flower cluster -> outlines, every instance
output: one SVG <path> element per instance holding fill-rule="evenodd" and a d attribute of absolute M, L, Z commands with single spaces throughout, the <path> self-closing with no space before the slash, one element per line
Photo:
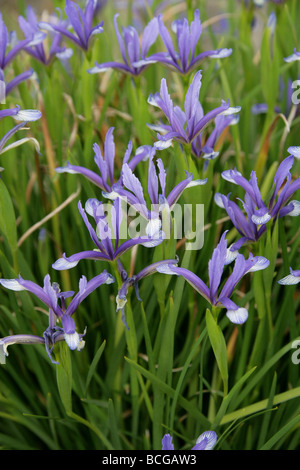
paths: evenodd
<path fill-rule="evenodd" d="M 300 201 L 290 199 L 300 187 L 300 177 L 292 181 L 292 176 L 290 171 L 294 163 L 295 158 L 299 158 L 299 151 L 297 147 L 289 147 L 290 155 L 281 162 L 274 177 L 273 184 L 273 193 L 266 204 L 263 200 L 258 185 L 255 171 L 252 171 L 249 181 L 236 170 L 227 170 L 222 173 L 222 177 L 226 180 L 239 186 L 245 191 L 245 198 L 242 202 L 245 214 L 238 205 L 227 196 L 219 193 L 215 193 L 215 201 L 220 208 L 224 208 L 241 237 L 238 241 L 233 244 L 231 248 L 232 251 L 237 250 L 245 243 L 250 242 L 256 242 L 263 234 L 266 230 L 268 222 L 273 221 L 284 216 L 298 216 L 300 213 Z"/>
<path fill-rule="evenodd" d="M 140 35 L 137 25 L 119 28 L 119 12 L 111 19 L 122 61 L 93 62 L 96 56 L 91 53 L 94 37 L 100 35 L 99 44 L 104 36 L 105 26 L 103 21 L 98 22 L 99 1 L 87 0 L 79 4 L 70 0 L 65 0 L 65 9 L 39 19 L 31 5 L 18 20 L 24 38 L 20 40 L 9 34 L 0 12 L 0 84 L 4 84 L 4 98 L 22 82 L 36 75 L 30 68 L 8 80 L 7 69 L 20 54 L 27 54 L 39 71 L 44 67 L 46 78 L 51 77 L 53 63 L 58 60 L 59 67 L 73 64 L 75 50 L 83 58 L 86 80 L 91 80 L 90 74 L 100 74 L 111 68 L 129 76 L 128 86 L 141 86 L 140 75 L 149 67 L 158 65 L 167 73 L 158 81 L 156 91 L 148 90 L 144 105 L 157 108 L 152 122 L 148 122 L 150 144 L 142 142 L 142 138 L 127 140 L 124 153 L 115 142 L 115 127 L 105 123 L 97 141 L 88 140 L 91 158 L 80 159 L 74 154 L 64 154 L 56 168 L 55 182 L 58 186 L 75 174 L 85 180 L 85 191 L 77 202 L 78 218 L 87 234 L 86 242 L 72 250 L 65 239 L 50 264 L 55 273 L 84 266 L 83 259 L 98 271 L 88 279 L 81 271 L 78 292 L 61 289 L 49 271 L 44 277 L 42 286 L 19 275 L 1 274 L 0 285 L 5 289 L 17 292 L 27 291 L 46 307 L 48 322 L 41 334 L 10 334 L 0 339 L 0 362 L 5 363 L 9 346 L 16 343 L 43 345 L 50 362 L 58 364 L 55 345 L 63 340 L 71 351 L 81 351 L 85 344 L 87 328 L 81 333 L 75 321 L 84 299 L 108 283 L 114 296 L 116 315 L 120 315 L 125 338 L 131 335 L 128 310 L 131 306 L 129 299 L 131 287 L 140 303 L 139 286 L 146 277 L 154 275 L 166 282 L 165 297 L 175 276 L 184 279 L 206 302 L 216 324 L 216 335 L 222 335 L 218 316 L 225 308 L 225 325 L 243 325 L 251 314 L 247 301 L 239 300 L 238 286 L 243 281 L 242 291 L 247 294 L 253 275 L 275 265 L 274 259 L 259 250 L 257 242 L 279 219 L 300 216 L 300 202 L 293 197 L 300 188 L 300 178 L 294 175 L 300 156 L 300 146 L 289 146 L 287 158 L 280 159 L 269 191 L 262 190 L 256 171 L 252 171 L 248 180 L 242 168 L 224 166 L 216 175 L 213 161 L 219 156 L 221 138 L 230 127 L 238 124 L 242 108 L 231 100 L 216 96 L 212 106 L 209 100 L 200 100 L 205 72 L 206 60 L 215 60 L 215 70 L 219 71 L 221 59 L 229 58 L 233 51 L 230 47 L 200 50 L 202 31 L 199 9 L 195 9 L 191 22 L 185 16 L 172 22 L 170 29 L 163 14 L 153 14 Z M 191 268 L 181 257 L 183 243 L 175 244 L 175 208 L 192 192 L 200 204 L 207 187 L 207 201 L 213 201 L 212 211 L 226 210 L 226 225 L 215 231 L 205 261 L 206 269 Z M 36 139 L 28 137 L 8 143 L 15 134 L 26 129 L 26 125 L 43 117 L 41 111 L 14 104 L 0 110 L 0 120 L 12 118 L 18 123 L 0 138 L 0 155 L 31 140 L 39 153 L 40 147 Z M 212 450 L 217 442 L 217 433 L 207 430 L 199 436 L 192 450 Z M 276 282 L 282 285 L 297 285 L 300 281 L 300 271 L 290 267 L 290 273 Z M 182 83 L 182 101 L 170 92 L 169 75 Z M 74 100 L 74 117 L 82 119 L 84 129 L 92 136 L 97 133 L 90 121 L 77 112 Z M 227 188 L 233 183 L 239 194 L 214 192 L 218 180 Z M 174 450 L 171 434 L 164 434 L 162 441 L 162 450 Z M 295 48 L 293 54 L 283 59 L 288 63 L 300 60 L 300 53 Z M 267 109 L 265 104 L 252 108 L 255 114 Z M 267 28 L 273 27 L 276 16 L 271 16 Z M 260 7 L 266 2 L 257 0 L 251 3 Z M 229 247 L 229 231 L 235 238 Z M 169 156 L 182 160 L 170 163 Z M 135 264 L 137 251 L 142 254 Z M 271 0 L 278 5 L 285 0 Z M 250 8 L 250 1 L 244 1 L 244 5 Z M 47 127 L 46 116 L 42 123 Z"/>
<path fill-rule="evenodd" d="M 214 159 L 218 154 L 214 148 L 221 133 L 229 126 L 238 122 L 239 106 L 231 107 L 229 102 L 222 101 L 220 106 L 205 113 L 199 99 L 203 71 L 196 70 L 185 95 L 184 110 L 174 104 L 169 95 L 166 78 L 162 78 L 160 92 L 149 96 L 148 103 L 159 108 L 167 119 L 169 124 L 161 124 L 157 135 L 158 141 L 152 145 L 142 145 L 133 152 L 133 143 L 129 141 L 120 169 L 116 171 L 116 152 L 113 127 L 109 128 L 105 136 L 103 153 L 97 142 L 93 146 L 94 156 L 97 172 L 92 169 L 67 162 L 65 166 L 56 167 L 57 173 L 80 174 L 102 191 L 102 195 L 108 203 L 94 197 L 87 200 L 84 205 L 79 201 L 78 210 L 91 238 L 92 246 L 68 256 L 64 254 L 51 265 L 57 271 L 73 268 L 83 259 L 108 262 L 117 270 L 121 280 L 116 297 L 117 309 L 122 311 L 122 317 L 126 327 L 125 308 L 129 288 L 134 286 L 139 300 L 138 281 L 151 274 L 160 273 L 181 275 L 214 307 L 226 307 L 227 316 L 233 323 L 244 324 L 248 315 L 246 308 L 237 306 L 230 298 L 236 285 L 246 273 L 266 268 L 269 263 L 267 259 L 250 254 L 247 260 L 237 250 L 245 240 L 256 240 L 264 229 L 267 219 L 297 212 L 298 205 L 294 202 L 286 203 L 298 187 L 298 180 L 292 183 L 289 171 L 293 162 L 293 155 L 280 165 L 275 177 L 275 190 L 268 207 L 263 203 L 253 173 L 250 183 L 236 170 L 223 172 L 223 178 L 241 185 L 246 191 L 244 206 L 249 216 L 249 221 L 229 198 L 223 195 L 216 195 L 216 199 L 229 213 L 233 223 L 243 235 L 242 240 L 228 250 L 224 232 L 209 262 L 209 287 L 194 273 L 178 266 L 179 258 L 157 261 L 146 266 L 136 275 L 129 275 L 123 265 L 122 258 L 125 253 L 139 245 L 150 249 L 164 242 L 167 233 L 163 220 L 167 214 L 167 229 L 172 226 L 171 212 L 184 191 L 188 188 L 207 184 L 207 178 L 193 180 L 193 174 L 186 172 L 186 178 L 179 181 L 167 194 L 167 169 L 162 159 L 156 157 L 156 151 L 167 149 L 174 141 L 187 148 L 197 158 Z M 204 58 L 218 59 L 230 56 L 232 49 L 221 49 L 196 53 L 202 30 L 199 11 L 195 9 L 194 18 L 190 25 L 185 18 L 174 22 L 172 28 L 176 36 L 177 50 L 161 15 L 153 18 L 145 28 L 140 42 L 136 29 L 132 26 L 123 29 L 123 35 L 119 32 L 116 13 L 114 20 L 116 34 L 124 64 L 112 62 L 96 65 L 89 73 L 101 72 L 110 67 L 138 76 L 149 64 L 160 63 L 185 76 L 198 68 Z M 93 25 L 97 4 L 92 0 L 88 0 L 84 10 L 70 0 L 66 0 L 65 11 L 67 19 L 52 17 L 47 21 L 39 21 L 31 7 L 27 8 L 27 18 L 19 17 L 20 26 L 26 38 L 5 56 L 7 45 L 7 32 L 2 21 L 2 67 L 6 66 L 21 48 L 46 66 L 56 57 L 63 59 L 72 55 L 62 42 L 63 38 L 70 41 L 85 51 L 89 49 L 92 36 L 103 32 L 103 22 Z M 87 283 L 85 277 L 81 281 L 78 294 L 66 310 L 64 306 L 65 295 L 59 293 L 46 276 L 43 290 L 20 277 L 18 281 L 1 280 L 2 286 L 16 290 L 29 289 L 50 308 L 49 326 L 43 336 L 47 351 L 62 334 L 72 350 L 79 345 L 79 337 L 75 332 L 75 325 L 72 316 L 82 299 L 103 282 L 111 282 L 112 278 L 105 274 L 93 278 Z M 128 224 L 125 205 L 142 217 L 145 223 L 143 232 L 133 234 L 123 230 Z M 0 117 L 13 116 L 17 119 L 29 121 L 40 118 L 40 112 L 31 110 L 23 111 L 17 108 L 0 111 Z M 135 171 L 147 161 L 148 165 L 147 195 L 151 204 L 151 209 L 147 202 L 143 186 Z M 235 265 L 222 290 L 218 291 L 225 266 L 235 258 Z M 149 51 L 159 34 L 167 51 L 149 55 Z M 2 152 L 6 141 L 22 126 L 18 125 L 1 140 Z M 43 43 L 47 34 L 41 31 L 48 31 L 51 43 L 47 56 Z M 276 200 L 277 192 L 286 178 L 286 188 Z M 62 321 L 62 327 L 54 327 L 53 315 Z M 204 132 L 213 121 L 215 127 L 209 136 Z M 57 298 L 62 302 L 62 307 L 58 307 Z"/>
<path fill-rule="evenodd" d="M 83 335 L 76 332 L 74 319 L 71 317 L 76 311 L 80 303 L 92 292 L 101 285 L 114 282 L 114 278 L 104 270 L 101 274 L 88 281 L 84 275 L 80 280 L 78 293 L 73 298 L 67 307 L 64 300 L 74 295 L 74 291 L 61 292 L 58 283 L 51 283 L 49 274 L 45 275 L 43 288 L 29 280 L 25 280 L 20 276 L 16 279 L 0 279 L 0 284 L 6 288 L 15 291 L 20 291 L 25 290 L 30 292 L 40 299 L 49 310 L 49 325 L 43 334 L 43 338 L 38 336 L 28 335 L 13 335 L 0 339 L 0 354 L 8 356 L 7 349 L 8 346 L 15 343 L 27 344 L 44 343 L 48 355 L 53 363 L 57 363 L 52 358 L 51 354 L 54 346 L 57 341 L 65 340 L 71 350 L 80 349 L 85 345 L 82 339 Z M 61 321 L 62 327 L 55 325 L 58 319 Z"/>
<path fill-rule="evenodd" d="M 160 63 L 175 71 L 184 75 L 193 71 L 206 57 L 216 59 L 225 58 L 231 55 L 232 49 L 222 49 L 206 51 L 196 55 L 196 49 L 201 35 L 202 29 L 200 19 L 199 10 L 195 9 L 194 19 L 189 26 L 187 19 L 179 20 L 175 21 L 172 25 L 172 30 L 176 33 L 177 51 L 175 48 L 170 34 L 163 21 L 162 15 L 152 18 L 145 28 L 142 36 L 141 47 L 138 33 L 132 25 L 122 29 L 123 35 L 120 33 L 117 22 L 118 14 L 115 15 L 114 20 L 115 31 L 123 62 L 106 62 L 100 64 L 96 62 L 94 67 L 89 70 L 89 73 L 100 73 L 105 71 L 109 68 L 116 69 L 134 76 L 140 75 L 150 64 Z M 148 55 L 149 50 L 156 40 L 159 34 L 167 51 L 155 53 Z"/>

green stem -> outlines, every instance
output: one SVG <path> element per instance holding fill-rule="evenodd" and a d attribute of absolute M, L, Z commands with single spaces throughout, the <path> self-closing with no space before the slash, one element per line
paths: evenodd
<path fill-rule="evenodd" d="M 193 20 L 193 1 L 191 0 L 186 0 L 187 8 L 187 16 L 189 23 Z"/>
<path fill-rule="evenodd" d="M 125 332 L 129 358 L 133 361 L 137 363 L 138 357 L 136 332 L 131 305 L 130 292 L 127 295 L 127 301 L 125 306 L 126 310 L 126 320 L 128 327 Z M 136 438 L 138 434 L 137 428 L 138 428 L 139 395 L 139 388 L 138 377 L 136 371 L 131 366 L 130 371 L 130 383 L 131 387 L 132 409 L 132 435 Z M 112 263 L 114 267 L 114 271 L 118 286 L 118 289 L 120 289 L 122 285 L 122 280 L 117 266 L 117 262 Z M 120 320 L 116 332 L 119 338 L 120 332 L 120 328 L 122 325 L 124 330 L 124 324 Z M 132 443 L 135 445 L 135 442 Z"/>

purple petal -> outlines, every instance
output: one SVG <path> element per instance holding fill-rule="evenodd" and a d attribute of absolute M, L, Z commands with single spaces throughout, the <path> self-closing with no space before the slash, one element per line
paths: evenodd
<path fill-rule="evenodd" d="M 112 61 L 99 64 L 100 63 L 95 62 L 95 66 L 87 70 L 90 74 L 102 73 L 106 71 L 111 68 L 114 69 L 120 70 L 120 71 L 132 73 L 132 72 L 131 68 L 127 65 L 118 62 Z"/>
<path fill-rule="evenodd" d="M 220 299 L 224 297 L 230 297 L 234 289 L 237 284 L 245 274 L 246 270 L 246 261 L 243 255 L 242 254 L 238 254 L 236 258 L 235 263 L 233 270 L 231 274 L 228 278 L 223 287 L 219 296 L 219 300 Z"/>
<path fill-rule="evenodd" d="M 105 190 L 105 186 L 102 178 L 94 172 L 93 171 L 81 166 L 73 165 L 68 162 L 66 167 L 58 167 L 54 170 L 58 173 L 83 174 L 82 175 L 84 176 L 90 181 L 97 186 L 104 190 Z"/>
<path fill-rule="evenodd" d="M 20 275 L 18 279 L 0 279 L 0 284 L 9 289 L 16 291 L 22 290 L 26 290 L 30 292 L 40 299 L 42 302 L 50 308 L 55 310 L 57 313 L 57 303 L 55 300 L 54 296 L 50 295 L 42 288 L 35 283 L 28 280 L 24 280 Z M 46 274 L 44 281 L 45 285 L 48 287 L 50 283 L 50 276 Z"/>
<path fill-rule="evenodd" d="M 138 178 L 134 175 L 132 171 L 129 167 L 128 164 L 124 164 L 122 168 L 123 182 L 124 186 L 136 196 L 137 202 L 143 206 L 146 206 L 146 202 L 144 197 L 143 190 L 142 186 Z"/>
<path fill-rule="evenodd" d="M 300 159 L 300 147 L 298 146 L 292 146 L 288 148 L 288 152 L 295 157 L 295 158 Z"/>
<path fill-rule="evenodd" d="M 95 250 L 87 250 L 85 251 L 79 252 L 68 257 L 66 257 L 64 253 L 62 257 L 58 259 L 52 264 L 52 268 L 56 270 L 63 270 L 70 269 L 76 266 L 80 261 L 84 259 L 99 260 L 104 260 L 108 261 L 110 259 L 108 255 Z"/>
<path fill-rule="evenodd" d="M 158 35 L 158 21 L 156 17 L 155 17 L 150 20 L 150 21 L 145 28 L 142 36 L 141 51 L 141 57 L 144 59 L 146 56 L 150 47 L 155 41 Z"/>
<path fill-rule="evenodd" d="M 294 163 L 294 157 L 295 156 L 291 155 L 290 156 L 284 159 L 280 164 L 278 168 L 274 177 L 273 184 L 274 186 L 275 184 L 274 194 L 276 195 L 278 192 L 284 181 L 287 177 Z"/>
<path fill-rule="evenodd" d="M 191 55 L 191 59 L 195 58 L 194 57 L 196 47 L 200 37 L 202 33 L 202 28 L 201 24 L 200 17 L 199 9 L 196 9 L 194 13 L 194 19 L 191 23 L 190 26 L 190 39 Z"/>
<path fill-rule="evenodd" d="M 247 273 L 265 269 L 269 266 L 270 262 L 268 259 L 262 256 L 255 256 L 255 257 L 250 253 L 248 258 L 246 261 L 245 270 L 245 274 Z"/>
<path fill-rule="evenodd" d="M 168 274 L 172 274 L 184 277 L 189 284 L 201 295 L 210 302 L 210 290 L 200 278 L 195 274 L 189 270 L 185 268 L 181 268 L 176 266 L 170 265 L 166 263 L 166 264 L 156 270 L 162 273 Z"/>
<path fill-rule="evenodd" d="M 241 324 L 245 323 L 248 318 L 248 313 L 247 309 L 241 307 L 235 310 L 233 309 L 230 310 L 227 310 L 226 315 L 231 322 L 235 324 Z"/>
<path fill-rule="evenodd" d="M 286 215 L 293 216 L 293 217 L 298 216 L 300 215 L 300 201 L 294 200 L 292 201 L 290 201 L 289 204 L 279 211 L 279 217 L 282 217 Z"/>
<path fill-rule="evenodd" d="M 189 139 L 192 140 L 201 132 L 205 129 L 205 128 L 212 120 L 216 118 L 216 116 L 220 114 L 229 109 L 230 105 L 229 103 L 224 103 L 223 101 L 222 105 L 210 111 L 201 119 L 198 122 L 195 126 L 192 135 L 189 135 Z"/>
<path fill-rule="evenodd" d="M 177 64 L 177 61 L 176 54 L 172 40 L 167 28 L 164 24 L 162 19 L 162 15 L 159 15 L 158 18 L 159 31 L 162 39 L 168 52 L 175 64 Z"/>
<path fill-rule="evenodd" d="M 109 284 L 114 282 L 114 277 L 105 270 L 101 273 L 90 280 L 90 281 L 86 282 L 86 279 L 83 275 L 80 281 L 80 290 L 71 301 L 64 315 L 73 315 L 76 311 L 80 303 L 92 292 L 102 284 Z"/>
<path fill-rule="evenodd" d="M 171 191 L 167 197 L 167 201 L 170 207 L 173 207 L 185 189 L 187 189 L 194 186 L 206 184 L 207 180 L 208 179 L 201 179 L 193 180 L 193 176 L 191 173 L 190 177 L 187 173 L 187 178 L 176 185 Z"/>
<path fill-rule="evenodd" d="M 82 45 L 86 45 L 87 39 L 84 34 L 82 24 L 80 20 L 80 13 L 82 13 L 78 5 L 73 2 L 69 1 L 71 0 L 66 0 L 65 9 L 66 14 L 70 22 L 80 41 Z"/>
<path fill-rule="evenodd" d="M 271 220 L 271 216 L 269 213 L 267 208 L 266 207 L 262 207 L 254 212 L 252 215 L 251 219 L 256 225 L 260 225 L 265 224 L 270 220 Z"/>
<path fill-rule="evenodd" d="M 210 300 L 213 305 L 215 304 L 218 289 L 221 279 L 226 260 L 227 250 L 227 242 L 225 238 L 227 232 L 224 232 L 217 246 L 214 250 L 211 258 L 208 264 L 209 277 L 210 287 Z"/>
<path fill-rule="evenodd" d="M 278 281 L 279 284 L 284 285 L 294 285 L 299 283 L 300 281 L 300 270 L 293 270 L 290 266 L 290 274 Z"/>
<path fill-rule="evenodd" d="M 191 84 L 188 89 L 186 94 L 184 107 L 187 123 L 187 132 L 189 136 L 193 135 L 195 126 L 197 122 L 197 115 L 196 111 L 198 106 L 197 105 L 199 102 L 199 93 L 200 91 L 202 74 L 199 70 L 195 75 Z"/>
<path fill-rule="evenodd" d="M 294 53 L 289 56 L 285 58 L 284 57 L 284 61 L 289 63 L 290 62 L 296 61 L 300 60 L 300 52 L 297 52 L 296 48 L 294 48 Z"/>
<path fill-rule="evenodd" d="M 6 86 L 6 95 L 8 95 L 11 91 L 13 89 L 18 86 L 18 85 L 32 76 L 34 72 L 33 69 L 28 70 L 18 75 L 11 80 Z"/>
<path fill-rule="evenodd" d="M 172 442 L 172 436 L 171 438 L 170 434 L 165 434 L 162 439 L 162 450 L 174 450 L 174 446 Z"/>
<path fill-rule="evenodd" d="M 114 25 L 118 43 L 119 45 L 120 51 L 124 62 L 129 68 L 129 65 L 127 59 L 124 43 L 123 39 L 119 31 L 117 21 L 119 15 L 118 13 L 114 15 Z"/>
<path fill-rule="evenodd" d="M 106 134 L 105 138 L 104 147 L 104 154 L 108 169 L 108 174 L 111 186 L 114 182 L 114 168 L 115 148 L 113 132 L 114 128 L 110 128 Z"/>
<path fill-rule="evenodd" d="M 124 242 L 116 249 L 114 253 L 114 257 L 115 259 L 119 257 L 134 246 L 139 245 L 141 245 L 147 247 L 154 247 L 163 242 L 163 238 L 164 240 L 163 235 L 161 231 L 155 238 L 151 237 L 143 236 L 129 239 Z"/>
<path fill-rule="evenodd" d="M 104 253 L 108 255 L 104 246 L 98 238 L 98 237 L 95 231 L 91 225 L 86 214 L 86 213 L 81 204 L 81 201 L 78 202 L 78 207 L 79 211 L 88 230 L 91 238 L 94 243 L 96 246 L 100 251 L 100 252 Z"/>
<path fill-rule="evenodd" d="M 196 442 L 196 445 L 191 449 L 194 450 L 212 450 L 215 445 L 217 441 L 217 434 L 213 431 L 206 431 L 199 436 Z"/>

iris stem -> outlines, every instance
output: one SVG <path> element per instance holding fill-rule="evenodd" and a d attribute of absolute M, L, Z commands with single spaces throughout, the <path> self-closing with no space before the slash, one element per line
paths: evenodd
<path fill-rule="evenodd" d="M 186 0 L 187 8 L 187 16 L 189 23 L 193 20 L 193 1 L 191 0 Z"/>
<path fill-rule="evenodd" d="M 137 347 L 137 339 L 135 326 L 134 322 L 130 296 L 131 292 L 129 291 L 127 295 L 127 301 L 125 306 L 126 312 L 126 320 L 128 327 L 125 332 L 126 341 L 129 355 L 128 353 L 130 359 L 137 363 L 138 356 Z M 136 437 L 138 435 L 138 431 L 139 401 L 139 388 L 138 377 L 135 369 L 130 368 L 130 392 L 132 399 L 132 435 Z M 122 285 L 122 280 L 118 268 L 116 260 L 113 264 L 114 268 L 114 271 L 118 286 L 118 291 Z M 115 334 L 119 337 L 121 327 L 125 328 L 123 323 L 119 322 L 118 327 Z M 135 445 L 135 441 L 131 444 Z"/>

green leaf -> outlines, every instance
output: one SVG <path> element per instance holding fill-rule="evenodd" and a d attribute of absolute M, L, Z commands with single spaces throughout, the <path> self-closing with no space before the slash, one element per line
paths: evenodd
<path fill-rule="evenodd" d="M 5 237 L 6 237 L 11 248 L 14 252 L 17 248 L 17 238 L 16 221 L 14 209 L 12 201 L 9 193 L 2 179 L 0 179 L 0 229 Z"/>
<path fill-rule="evenodd" d="M 138 364 L 131 360 L 125 357 L 126 362 L 127 362 L 149 380 L 153 385 L 157 386 L 167 395 L 173 399 L 175 395 L 175 390 L 163 381 L 147 370 Z M 187 399 L 180 395 L 178 398 L 178 404 L 193 416 L 199 421 L 199 425 L 204 428 L 208 428 L 211 424 L 207 418 L 196 408 L 195 408 L 194 404 Z"/>
<path fill-rule="evenodd" d="M 217 363 L 223 381 L 224 387 L 224 391 L 225 395 L 227 394 L 228 384 L 228 369 L 227 352 L 225 339 L 221 329 L 217 323 L 209 309 L 206 309 L 206 323 L 208 335 Z"/>
<path fill-rule="evenodd" d="M 109 424 L 111 432 L 112 446 L 113 444 L 114 449 L 121 449 L 121 444 L 118 433 L 119 433 L 119 427 L 116 416 L 115 411 L 114 405 L 112 399 L 108 399 L 108 412 Z"/>
<path fill-rule="evenodd" d="M 276 42 L 275 31 L 273 34 L 270 27 L 266 27 L 263 35 L 261 49 L 261 76 L 262 88 L 265 99 L 268 105 L 269 109 L 273 111 L 277 98 L 279 89 L 278 87 L 279 79 L 279 64 L 278 49 L 276 46 Z"/>
<path fill-rule="evenodd" d="M 88 371 L 85 387 L 85 392 L 86 392 L 89 386 L 91 380 L 93 376 L 98 363 L 101 357 L 105 347 L 106 343 L 106 341 L 103 341 L 103 342 L 100 346 L 93 359 Z"/>
<path fill-rule="evenodd" d="M 223 400 L 215 419 L 213 425 L 215 427 L 220 424 L 224 415 L 225 414 L 227 409 L 230 404 L 234 399 L 236 395 L 241 388 L 242 386 L 252 374 L 256 368 L 257 367 L 253 367 L 253 368 L 246 372 L 238 381 L 232 388 L 228 394 Z"/>
<path fill-rule="evenodd" d="M 59 363 L 56 367 L 56 371 L 57 383 L 60 397 L 67 413 L 72 413 L 72 367 L 70 354 L 70 350 L 65 342 L 60 342 L 62 343 L 57 343 L 56 359 Z"/>
<path fill-rule="evenodd" d="M 281 439 L 287 436 L 287 434 L 291 432 L 293 428 L 299 425 L 300 417 L 298 413 L 293 419 L 292 419 L 268 440 L 260 449 L 261 450 L 269 450 Z"/>

